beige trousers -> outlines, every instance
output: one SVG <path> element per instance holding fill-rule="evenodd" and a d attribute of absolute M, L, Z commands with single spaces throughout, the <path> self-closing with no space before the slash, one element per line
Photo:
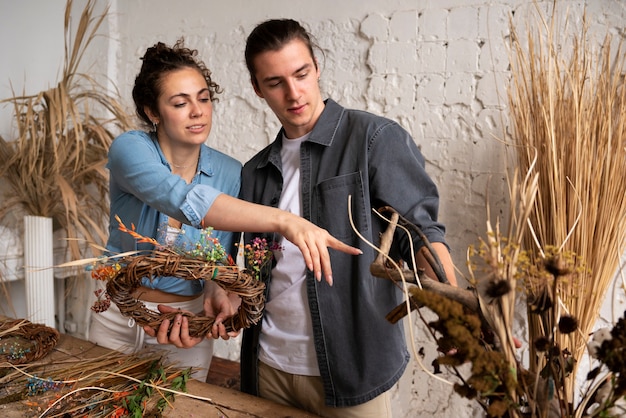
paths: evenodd
<path fill-rule="evenodd" d="M 320 376 L 306 376 L 289 374 L 273 368 L 259 361 L 259 396 L 281 404 L 292 406 L 327 418 L 392 418 L 389 393 L 386 392 L 363 404 L 349 407 L 331 407 L 325 406 L 323 384 Z"/>

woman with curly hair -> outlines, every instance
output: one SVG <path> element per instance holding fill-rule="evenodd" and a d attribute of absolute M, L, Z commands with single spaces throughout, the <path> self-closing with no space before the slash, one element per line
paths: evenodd
<path fill-rule="evenodd" d="M 137 115 L 149 129 L 125 132 L 114 140 L 109 151 L 107 168 L 110 172 L 110 223 L 107 250 L 114 254 L 138 250 L 152 250 L 151 244 L 137 243 L 134 238 L 118 229 L 117 215 L 126 225 L 133 224 L 140 235 L 156 238 L 160 244 L 181 247 L 192 245 L 200 240 L 202 229 L 212 226 L 214 235 L 225 249 L 230 249 L 233 238 L 231 231 L 256 231 L 277 232 L 300 248 L 306 265 L 319 277 L 331 274 L 328 247 L 353 254 L 360 254 L 358 250 L 342 243 L 320 228 L 300 217 L 278 209 L 238 200 L 242 163 L 204 144 L 211 130 L 213 104 L 221 90 L 204 63 L 197 58 L 197 50 L 188 49 L 181 38 L 173 47 L 160 42 L 146 50 L 132 93 Z M 226 332 L 222 321 L 236 311 L 237 300 L 229 298 L 226 292 L 210 280 L 188 280 L 178 277 L 144 277 L 141 286 L 133 295 L 149 309 L 157 310 L 159 304 L 216 318 L 210 337 L 227 339 L 233 335 Z M 129 353 L 151 346 L 157 346 L 158 342 L 130 319 L 123 317 L 115 305 L 108 310 L 92 315 L 88 340 L 99 345 Z M 194 378 L 205 381 L 212 355 L 212 339 L 207 338 L 191 349 L 182 350 L 172 346 L 161 346 L 157 348 L 169 350 L 168 359 L 183 367 L 194 367 Z M 173 326 L 177 333 L 181 324 L 177 322 Z"/>

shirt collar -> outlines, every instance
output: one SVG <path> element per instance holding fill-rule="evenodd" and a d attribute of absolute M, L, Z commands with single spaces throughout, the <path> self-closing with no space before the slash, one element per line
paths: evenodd
<path fill-rule="evenodd" d="M 208 176 L 214 176 L 214 165 L 212 161 L 213 157 L 213 153 L 211 148 L 205 145 L 201 145 L 200 154 L 198 171 L 199 171 Z"/>
<path fill-rule="evenodd" d="M 325 146 L 330 146 L 334 139 L 335 134 L 343 116 L 345 109 L 340 105 L 331 99 L 325 100 L 325 107 L 318 120 L 306 141 L 316 143 Z M 278 167 L 282 167 L 280 163 L 281 159 L 280 155 L 282 147 L 282 138 L 284 135 L 284 130 L 282 127 L 275 139 L 269 147 L 269 151 L 265 160 L 259 162 L 258 167 L 262 167 L 270 162 Z"/>
<path fill-rule="evenodd" d="M 318 120 L 306 141 L 326 146 L 330 146 L 335 138 L 335 134 L 340 123 L 345 109 L 332 99 L 326 99 L 324 109 Z M 278 155 L 280 158 L 280 151 L 282 147 L 282 138 L 285 133 L 282 127 L 275 140 L 272 144 L 269 156 L 270 161 Z"/>
<path fill-rule="evenodd" d="M 343 116 L 345 109 L 337 103 L 331 99 L 327 99 L 325 102 L 325 106 L 307 141 L 320 144 L 326 146 L 330 146 L 334 139 L 335 134 Z"/>
<path fill-rule="evenodd" d="M 202 173 L 207 176 L 214 176 L 214 166 L 212 161 L 213 157 L 213 153 L 211 148 L 203 144 L 200 149 L 200 154 L 198 166 L 198 171 Z M 155 135 L 151 131 L 150 136 L 154 143 L 158 151 L 162 164 L 167 165 L 169 168 L 169 163 L 165 157 L 161 148 Z"/>

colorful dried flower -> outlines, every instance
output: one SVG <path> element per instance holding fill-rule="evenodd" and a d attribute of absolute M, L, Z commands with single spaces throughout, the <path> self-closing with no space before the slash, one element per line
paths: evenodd
<path fill-rule="evenodd" d="M 255 237 L 252 241 L 244 246 L 244 256 L 246 260 L 246 266 L 253 271 L 257 279 L 259 279 L 263 267 L 274 259 L 274 251 L 282 251 L 282 247 L 275 241 L 268 245 L 266 238 Z"/>
<path fill-rule="evenodd" d="M 191 257 L 214 262 L 227 264 L 227 256 L 226 251 L 220 242 L 218 238 L 212 236 L 213 228 L 209 227 L 203 229 L 200 234 L 200 239 L 191 245 L 191 248 L 181 248 L 179 249 L 173 248 L 175 251 Z"/>
<path fill-rule="evenodd" d="M 110 307 L 111 301 L 110 296 L 102 289 L 98 289 L 93 293 L 96 295 L 97 299 L 92 306 L 91 310 L 97 313 L 105 312 Z"/>
<path fill-rule="evenodd" d="M 123 232 L 129 233 L 132 237 L 136 239 L 138 243 L 149 243 L 158 246 L 160 245 L 155 239 L 150 237 L 146 237 L 136 232 L 136 229 L 135 225 L 131 223 L 131 229 L 127 228 L 118 215 L 115 215 L 115 219 L 118 221 L 119 225 L 118 229 Z"/>
<path fill-rule="evenodd" d="M 18 343 L 14 341 L 7 344 L 0 345 L 0 356 L 10 362 L 26 358 L 31 351 L 31 347 L 25 347 Z"/>
<path fill-rule="evenodd" d="M 108 281 L 116 276 L 121 269 L 120 263 L 115 263 L 113 264 L 106 264 L 100 265 L 96 267 L 91 270 L 91 277 L 96 280 Z"/>
<path fill-rule="evenodd" d="M 27 392 L 28 396 L 33 396 L 41 394 L 51 390 L 57 389 L 62 386 L 62 382 L 58 382 L 54 381 L 51 378 L 45 379 L 34 376 L 28 379 L 27 388 Z"/>

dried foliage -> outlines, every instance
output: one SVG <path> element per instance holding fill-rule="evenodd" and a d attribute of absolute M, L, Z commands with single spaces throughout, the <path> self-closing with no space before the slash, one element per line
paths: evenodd
<path fill-rule="evenodd" d="M 528 293 L 530 341 L 546 336 L 559 353 L 569 351 L 571 364 L 560 370 L 556 388 L 566 412 L 573 400 L 577 361 L 584 353 L 588 336 L 597 320 L 602 303 L 618 269 L 626 241 L 626 94 L 624 66 L 626 59 L 619 42 L 614 42 L 608 35 L 599 49 L 592 48 L 585 15 L 580 30 L 572 34 L 567 26 L 558 24 L 555 12 L 549 20 L 539 11 L 535 22 L 530 22 L 526 35 L 522 37 L 512 24 L 512 81 L 509 92 L 509 108 L 514 129 L 513 135 L 519 172 L 538 174 L 538 192 L 529 220 L 532 233 L 526 234 L 523 244 L 535 266 L 543 266 L 535 277 L 528 277 L 525 288 Z M 578 331 L 570 333 L 553 332 L 563 314 L 577 319 Z M 531 355 L 531 371 L 540 372 L 550 365 L 550 359 L 533 348 Z M 535 302 L 550 299 L 553 309 L 536 310 Z M 569 271 L 559 271 L 559 266 L 566 266 Z"/>
<path fill-rule="evenodd" d="M 445 291 L 422 277 L 408 290 L 408 302 L 392 311 L 394 320 L 405 314 L 409 308 L 429 307 L 440 318 L 427 324 L 444 356 L 437 359 L 435 373 L 441 365 L 451 368 L 461 382 L 453 385 L 459 394 L 478 401 L 489 417 L 603 417 L 626 416 L 626 358 L 624 354 L 626 314 L 613 328 L 596 332 L 589 343 L 589 336 L 599 317 L 601 306 L 620 265 L 620 259 L 626 248 L 626 58 L 619 42 L 607 37 L 596 51 L 591 47 L 584 14 L 581 30 L 574 33 L 557 24 L 555 15 L 546 19 L 535 2 L 537 17 L 523 39 L 512 24 L 511 83 L 509 93 L 509 109 L 513 126 L 514 169 L 509 174 L 510 207 L 507 232 L 501 232 L 499 220 L 493 225 L 489 214 L 485 238 L 468 252 L 471 290 Z M 513 336 L 516 294 L 525 298 L 529 328 L 530 362 L 528 366 L 519 361 Z M 578 361 L 585 353 L 588 342 L 593 367 L 582 387 L 575 387 Z M 403 271 L 396 275 L 391 272 L 372 268 L 381 277 L 401 276 L 409 283 L 411 275 Z M 429 288 L 463 305 L 465 309 L 417 288 Z M 471 363 L 471 376 L 466 378 L 457 368 L 464 363 Z M 483 325 L 479 334 L 475 324 L 476 312 Z"/>
<path fill-rule="evenodd" d="M 487 220 L 487 235 L 476 248 L 471 247 L 468 254 L 469 282 L 472 286 L 469 290 L 444 285 L 422 273 L 403 270 L 395 272 L 389 263 L 377 259 L 371 266 L 372 273 L 382 278 L 404 281 L 407 286 L 407 302 L 398 306 L 386 316 L 394 324 L 411 309 L 418 309 L 418 314 L 435 340 L 441 356 L 433 362 L 434 374 L 424 368 L 416 354 L 416 359 L 428 374 L 434 377 L 446 366 L 458 379 L 453 388 L 460 395 L 478 402 L 488 417 L 537 417 L 572 418 L 591 416 L 606 417 L 623 416 L 626 412 L 626 357 L 623 352 L 626 341 L 626 314 L 611 330 L 605 329 L 595 333 L 589 345 L 589 352 L 595 360 L 584 386 L 577 388 L 582 399 L 577 403 L 568 395 L 566 381 L 573 374 L 576 359 L 568 348 L 558 342 L 580 332 L 578 319 L 565 311 L 559 302 L 560 281 L 578 281 L 578 275 L 586 273 L 579 259 L 571 253 L 552 247 L 539 251 L 523 251 L 522 243 L 537 190 L 537 174 L 526 176 L 522 185 L 518 185 L 519 176 L 513 176 L 510 191 L 512 204 L 507 235 L 503 235 L 497 221 L 494 228 Z M 516 294 L 527 296 L 529 315 L 540 317 L 544 323 L 549 324 L 540 334 L 529 337 L 532 349 L 543 362 L 543 367 L 529 369 L 519 358 L 516 341 L 513 336 Z M 392 218 L 389 228 L 381 237 L 380 252 L 388 254 L 395 226 Z M 427 321 L 421 311 L 421 307 L 427 307 L 438 316 L 437 320 Z M 461 371 L 460 366 L 470 364 L 470 370 Z"/>
<path fill-rule="evenodd" d="M 470 255 L 478 257 L 484 270 L 474 275 L 476 265 L 470 263 L 471 283 L 476 287 L 482 316 L 497 339 L 495 345 L 484 343 L 486 351 L 496 349 L 516 375 L 515 385 L 509 385 L 504 377 L 493 374 L 485 380 L 469 379 L 459 392 L 476 398 L 484 404 L 488 416 L 566 417 L 619 415 L 623 396 L 624 362 L 618 367 L 613 359 L 622 357 L 614 341 L 621 341 L 622 327 L 615 326 L 613 338 L 601 345 L 611 354 L 596 357 L 594 373 L 590 373 L 585 387 L 575 388 L 578 361 L 585 352 L 590 334 L 599 317 L 601 306 L 618 269 L 626 242 L 626 96 L 624 66 L 626 59 L 621 49 L 621 42 L 613 43 L 608 36 L 597 51 L 591 48 L 584 14 L 581 31 L 574 33 L 556 23 L 556 12 L 547 20 L 535 2 L 537 22 L 529 22 L 526 36 L 521 38 L 512 22 L 512 80 L 509 91 L 509 109 L 513 126 L 515 169 L 511 174 L 509 231 L 505 234 L 487 224 L 487 236 Z M 516 358 L 514 345 L 511 338 L 516 290 L 526 298 L 529 331 L 530 361 L 528 371 Z M 576 404 L 576 394 L 583 394 Z"/>
<path fill-rule="evenodd" d="M 510 208 L 507 234 L 503 235 L 498 222 L 492 227 L 489 209 L 486 224 L 487 236 L 480 240 L 478 248 L 470 248 L 468 254 L 470 282 L 477 290 L 480 312 L 487 326 L 486 332 L 493 335 L 496 339 L 483 338 L 483 346 L 490 354 L 491 361 L 495 364 L 502 364 L 498 370 L 504 367 L 514 376 L 500 373 L 490 378 L 501 385 L 496 392 L 483 390 L 485 377 L 472 379 L 467 384 L 464 390 L 474 390 L 478 399 L 484 402 L 489 416 L 515 415 L 520 405 L 533 402 L 534 396 L 525 396 L 528 387 L 532 387 L 527 374 L 516 355 L 516 346 L 513 335 L 514 319 L 518 281 L 524 273 L 519 267 L 519 260 L 524 257 L 521 244 L 537 191 L 537 174 L 529 174 L 521 180 L 515 174 L 509 185 Z M 472 263 L 472 258 L 481 260 L 476 264 Z"/>
<path fill-rule="evenodd" d="M 8 189 L 0 205 L 0 221 L 13 222 L 21 215 L 47 216 L 53 219 L 55 229 L 64 229 L 68 238 L 103 243 L 107 236 L 106 222 L 108 217 L 108 175 L 105 168 L 108 149 L 113 139 L 118 133 L 131 127 L 131 120 L 117 99 L 117 92 L 111 93 L 90 74 L 80 72 L 80 63 L 86 50 L 94 39 L 108 12 L 108 7 L 102 15 L 94 16 L 95 0 L 89 0 L 82 11 L 72 39 L 70 28 L 72 0 L 67 0 L 65 12 L 65 53 L 64 64 L 60 79 L 56 86 L 33 95 L 17 95 L 1 101 L 13 105 L 17 135 L 10 140 L 0 137 L 0 178 Z M 76 240 L 68 240 L 72 258 L 81 258 L 82 251 Z"/>
<path fill-rule="evenodd" d="M 115 355 L 108 354 L 95 358 L 80 359 L 69 353 L 55 352 L 55 359 L 53 363 L 44 361 L 15 366 L 9 363 L 0 363 L 0 405 L 21 403 L 24 407 L 24 415 L 44 418 L 76 416 L 85 417 L 123 417 L 162 416 L 163 411 L 174 402 L 175 395 L 192 396 L 185 393 L 190 370 L 181 370 L 174 365 L 164 363 L 160 352 L 143 351 L 132 355 L 126 355 L 119 353 Z"/>

